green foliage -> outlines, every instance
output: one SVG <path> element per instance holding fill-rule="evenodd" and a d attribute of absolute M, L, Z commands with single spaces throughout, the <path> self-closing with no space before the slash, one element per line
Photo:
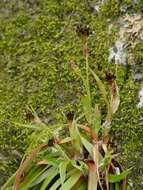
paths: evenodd
<path fill-rule="evenodd" d="M 129 169 L 125 171 L 118 175 L 112 175 L 112 174 L 108 176 L 109 178 L 109 182 L 112 183 L 119 182 L 123 179 L 129 174 L 131 169 Z"/>
<path fill-rule="evenodd" d="M 128 13 L 134 13 L 136 12 L 141 13 L 142 11 L 142 0 L 139 0 L 136 4 L 134 1 L 130 0 L 120 0 L 122 1 L 114 0 L 107 0 L 103 5 L 101 8 L 101 15 L 111 19 L 118 19 L 116 18 L 122 15 L 128 11 Z"/>
<path fill-rule="evenodd" d="M 133 51 L 134 51 L 135 60 L 137 63 L 138 65 L 138 63 L 141 64 L 143 60 L 143 53 L 142 55 L 143 49 L 143 43 L 138 43 L 135 47 Z"/>
<path fill-rule="evenodd" d="M 106 17 L 112 18 L 110 17 L 116 17 L 120 15 L 120 8 L 121 2 L 117 0 L 107 0 L 103 6 L 102 6 L 101 10 L 101 14 L 102 14 Z"/>
<path fill-rule="evenodd" d="M 78 118 L 74 118 L 71 113 L 68 114 L 67 119 L 67 124 L 61 124 L 57 138 L 57 128 L 54 126 L 46 126 L 40 119 L 37 114 L 33 111 L 34 120 L 36 124 L 35 128 L 31 125 L 31 129 L 38 130 L 38 133 L 34 133 L 34 137 L 41 138 L 44 144 L 39 145 L 36 149 L 32 150 L 27 157 L 27 151 L 16 173 L 13 183 L 11 183 L 11 179 L 1 188 L 4 189 L 14 188 L 15 190 L 34 189 L 38 188 L 43 190 L 47 188 L 53 190 L 59 189 L 62 190 L 80 189 L 81 187 L 88 190 L 107 189 L 113 184 L 119 189 L 125 181 L 126 177 L 130 170 L 122 171 L 120 164 L 115 160 L 115 156 L 110 153 L 111 152 L 108 141 L 109 135 L 109 130 L 111 127 L 111 123 L 113 115 L 117 110 L 119 105 L 116 105 L 116 109 L 114 109 L 114 101 L 108 101 L 104 84 L 98 77 L 89 67 L 88 61 L 89 57 L 88 51 L 82 52 L 84 53 L 86 69 L 86 78 L 79 69 L 85 90 L 84 101 L 82 99 L 83 111 Z M 93 113 L 95 107 L 90 91 L 90 85 L 89 78 L 90 74 L 93 74 L 104 100 L 107 105 L 107 117 L 102 125 L 99 121 L 99 115 L 95 115 L 95 119 L 93 114 L 98 114 L 99 110 Z M 113 95 L 116 102 L 119 95 L 116 92 L 118 91 L 115 79 L 110 72 L 109 87 L 111 100 L 112 100 Z M 88 48 L 88 35 L 82 33 L 83 45 L 83 49 L 87 50 Z M 35 164 L 32 163 L 37 155 L 38 154 L 43 152 L 44 149 L 45 155 Z M 60 133 L 64 128 L 68 130 L 63 139 L 60 134 Z M 81 120 L 84 116 L 88 123 L 83 123 Z M 101 128 L 103 132 L 101 137 L 99 134 Z M 87 28 L 82 28 L 82 31 L 87 30 Z M 45 133 L 47 137 L 45 140 L 44 133 Z M 110 118 L 108 118 L 109 113 L 110 111 Z M 40 131 L 44 131 L 41 135 Z M 112 89 L 114 85 L 114 91 Z M 52 174 L 50 173 L 52 169 Z M 54 169 L 55 171 L 53 176 Z"/>
<path fill-rule="evenodd" d="M 60 3 L 57 1 L 41 1 L 39 7 L 35 8 L 28 4 L 28 8 L 25 10 L 25 5 L 20 1 L 17 12 L 13 11 L 16 7 L 13 0 L 14 7 L 1 2 L 1 9 L 4 11 L 9 11 L 7 17 L 6 13 L 0 15 L 0 22 L 1 26 L 0 31 L 1 35 L 0 48 L 1 69 L 0 74 L 0 86 L 1 92 L 0 97 L 1 99 L 0 108 L 0 132 L 1 150 L 5 151 L 7 157 L 12 150 L 24 151 L 27 143 L 29 140 L 29 132 L 26 130 L 13 123 L 18 122 L 24 123 L 30 120 L 26 109 L 26 105 L 32 105 L 34 108 L 43 119 L 48 118 L 48 122 L 55 122 L 61 118 L 58 111 L 67 112 L 74 109 L 78 110 L 79 95 L 83 92 L 79 81 L 71 70 L 70 63 L 72 57 L 81 66 L 83 60 L 81 55 L 80 42 L 78 44 L 75 32 L 76 25 L 82 23 L 83 15 L 85 18 L 84 22 L 90 23 L 92 29 L 98 32 L 98 26 L 102 29 L 106 27 L 102 21 L 97 18 L 97 22 L 95 22 L 96 17 L 92 17 L 86 9 L 86 5 L 80 2 L 80 7 L 76 6 L 78 1 L 64 1 Z M 104 41 L 98 42 L 98 43 L 92 53 L 94 59 L 95 51 L 97 56 L 97 62 L 101 62 L 101 55 L 106 48 L 106 55 L 107 53 L 107 47 L 102 47 Z M 97 39 L 93 36 L 90 43 L 92 47 L 94 43 Z M 102 39 L 107 38 L 103 31 L 101 34 Z M 99 44 L 100 43 L 100 50 L 96 51 Z"/>

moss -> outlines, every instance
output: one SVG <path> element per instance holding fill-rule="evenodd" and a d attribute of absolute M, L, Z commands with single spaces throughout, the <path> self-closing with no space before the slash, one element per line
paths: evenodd
<path fill-rule="evenodd" d="M 81 82 L 73 72 L 71 68 L 71 61 L 75 61 L 84 73 L 84 64 L 81 47 L 82 43 L 76 32 L 77 25 L 89 25 L 91 32 L 89 39 L 90 59 L 91 67 L 97 71 L 101 79 L 105 82 L 105 71 L 108 69 L 115 69 L 113 65 L 108 64 L 108 50 L 117 38 L 117 32 L 114 27 L 109 35 L 108 28 L 108 23 L 107 18 L 116 17 L 120 15 L 120 3 L 115 0 L 106 3 L 101 9 L 101 14 L 97 15 L 90 11 L 88 5 L 83 1 L 72 0 L 66 1 L 67 0 L 58 1 L 48 0 L 38 1 L 34 4 L 28 3 L 25 10 L 25 5 L 23 1 L 19 1 L 17 9 L 16 4 L 12 4 L 7 7 L 5 3 L 0 3 L 2 14 L 0 14 L 0 61 L 1 59 L 0 69 L 0 148 L 5 157 L 8 158 L 8 162 L 4 164 L 2 169 L 0 168 L 2 175 L 9 175 L 14 171 L 19 160 L 15 156 L 11 156 L 11 151 L 16 150 L 22 154 L 29 142 L 30 131 L 22 127 L 14 124 L 15 122 L 22 123 L 30 122 L 26 114 L 26 105 L 32 105 L 41 118 L 46 122 L 50 124 L 62 120 L 62 112 L 66 113 L 73 110 L 78 113 L 81 108 L 80 105 L 80 98 L 82 94 L 82 87 Z M 113 132 L 115 136 L 123 134 L 118 140 L 118 145 L 120 142 L 124 163 L 129 166 L 135 165 L 132 175 L 133 177 L 137 171 L 143 172 L 142 167 L 137 168 L 136 163 L 140 161 L 138 156 L 141 152 L 142 143 L 141 138 L 142 129 L 139 120 L 142 113 L 136 109 L 137 98 L 135 98 L 139 86 L 134 85 L 131 76 L 131 69 L 120 67 L 118 70 L 118 84 L 121 89 L 121 102 L 120 109 L 116 115 L 113 125 Z M 137 47 L 136 55 L 137 59 L 142 59 L 142 47 Z M 98 95 L 94 83 L 92 86 L 92 93 L 96 98 Z M 135 178 L 138 182 L 138 177 Z"/>
<path fill-rule="evenodd" d="M 117 0 L 109 0 L 105 1 L 105 2 L 101 8 L 101 13 L 105 18 L 108 17 L 106 18 L 111 18 L 118 17 L 120 14 L 120 8 L 121 2 Z"/>
<path fill-rule="evenodd" d="M 135 61 L 139 63 L 142 63 L 143 61 L 143 52 L 142 54 L 143 50 L 143 43 L 138 43 L 133 50 L 134 52 Z"/>
<path fill-rule="evenodd" d="M 100 13 L 102 16 L 113 20 L 114 19 L 115 19 L 124 14 L 127 12 L 129 13 L 127 14 L 138 13 L 142 13 L 142 0 L 139 0 L 136 4 L 134 1 L 130 0 L 120 0 L 122 1 L 114 0 L 107 0 L 101 7 L 101 11 Z"/>
<path fill-rule="evenodd" d="M 115 118 L 113 123 L 112 134 L 115 138 L 113 140 L 117 147 L 117 151 L 121 153 L 121 160 L 125 167 L 133 167 L 132 171 L 129 177 L 133 183 L 135 189 L 140 189 L 141 187 L 141 177 L 143 173 L 142 162 L 142 145 L 143 147 L 142 138 L 142 123 L 141 118 L 142 114 L 142 110 L 137 109 L 137 105 L 138 101 L 137 97 L 137 93 L 140 87 L 140 85 L 135 84 L 132 79 L 131 70 L 131 66 L 129 71 L 128 69 L 128 72 L 130 72 L 129 77 L 123 84 L 123 80 L 122 82 L 122 86 L 123 85 L 120 91 L 121 101 L 120 108 Z M 122 76 L 123 76 L 124 79 L 125 74 L 125 72 Z M 121 81 L 121 79 L 118 83 L 118 85 Z M 138 172 L 138 175 L 136 175 L 136 172 Z"/>

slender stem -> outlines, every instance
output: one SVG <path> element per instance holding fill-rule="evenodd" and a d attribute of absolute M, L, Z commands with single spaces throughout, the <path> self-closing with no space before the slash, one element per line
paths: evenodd
<path fill-rule="evenodd" d="M 115 67 L 115 75 L 117 78 L 118 70 L 118 64 L 116 64 Z"/>
<path fill-rule="evenodd" d="M 88 161 L 90 162 L 87 162 L 89 174 L 88 175 L 88 190 L 97 190 L 97 186 L 98 180 L 96 170 L 95 163 L 92 161 Z"/>
<path fill-rule="evenodd" d="M 85 60 L 86 66 L 86 88 L 87 94 L 89 97 L 90 99 L 90 92 L 89 77 L 89 65 L 88 60 L 89 56 L 88 49 L 88 40 L 87 42 L 88 37 L 87 36 L 83 36 L 83 52 Z"/>

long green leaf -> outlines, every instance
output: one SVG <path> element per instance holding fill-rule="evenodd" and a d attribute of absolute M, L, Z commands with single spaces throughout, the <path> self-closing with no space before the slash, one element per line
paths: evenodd
<path fill-rule="evenodd" d="M 83 96 L 81 100 L 82 104 L 86 119 L 90 126 L 92 122 L 92 110 L 91 99 L 88 95 L 84 95 L 86 96 Z"/>
<path fill-rule="evenodd" d="M 98 133 L 101 127 L 101 114 L 99 110 L 98 105 L 95 105 L 95 107 L 93 111 L 92 112 L 92 129 L 98 136 Z"/>
<path fill-rule="evenodd" d="M 60 189 L 61 190 L 70 190 L 77 182 L 81 176 L 82 175 L 80 171 L 77 170 L 74 174 L 67 179 Z"/>
<path fill-rule="evenodd" d="M 53 183 L 49 189 L 50 190 L 57 190 L 57 189 L 61 184 L 61 180 L 59 177 L 54 183 L 54 185 Z M 72 169 L 67 173 L 66 178 L 66 179 L 69 178 L 69 177 L 74 175 L 77 170 L 76 169 Z M 42 190 L 44 190 L 43 188 Z M 41 189 L 40 188 L 40 190 L 41 190 Z"/>
<path fill-rule="evenodd" d="M 72 166 L 79 170 L 80 171 L 85 175 L 87 174 L 88 168 L 86 164 L 82 161 L 79 161 L 77 165 L 77 162 L 75 160 L 71 160 L 71 162 Z"/>
<path fill-rule="evenodd" d="M 119 183 L 115 183 L 115 190 L 120 190 L 120 184 Z"/>
<path fill-rule="evenodd" d="M 35 172 L 33 172 L 31 176 L 27 178 L 28 180 L 22 182 L 24 183 L 21 183 L 20 188 L 22 190 L 24 190 L 34 186 L 34 183 L 35 185 L 38 179 L 45 171 L 48 167 L 43 168 L 45 169 L 38 168 Z"/>
<path fill-rule="evenodd" d="M 99 88 L 101 94 L 104 100 L 109 107 L 109 102 L 107 97 L 107 93 L 104 85 L 102 82 L 96 74 L 91 68 L 90 71 L 96 81 Z"/>
<path fill-rule="evenodd" d="M 21 188 L 28 186 L 26 185 L 29 184 L 29 180 L 30 180 L 35 177 L 33 176 L 36 175 L 41 171 L 41 168 L 34 167 L 27 173 L 26 173 L 24 178 L 20 185 L 20 189 Z"/>
<path fill-rule="evenodd" d="M 98 86 L 101 94 L 106 104 L 107 108 L 107 115 L 106 120 L 104 124 L 104 126 L 107 125 L 107 126 L 111 123 L 112 117 L 112 111 L 111 106 L 108 99 L 106 90 L 104 85 L 97 75 L 96 74 L 91 68 L 90 71 L 92 74 L 97 83 Z"/>
<path fill-rule="evenodd" d="M 87 188 L 87 184 L 86 183 L 82 183 L 80 187 L 79 186 L 78 190 L 86 190 Z"/>
<path fill-rule="evenodd" d="M 57 180 L 56 181 L 49 189 L 50 190 L 57 190 L 58 188 L 61 184 L 61 179 L 60 178 Z"/>
<path fill-rule="evenodd" d="M 104 167 L 104 168 L 110 164 L 112 159 L 116 156 L 114 154 L 113 156 L 110 152 L 106 152 L 104 157 L 100 162 L 99 167 Z"/>
<path fill-rule="evenodd" d="M 51 170 L 48 168 L 48 169 L 41 174 L 41 175 L 36 178 L 30 186 L 31 187 L 32 187 L 42 182 L 49 174 Z"/>
<path fill-rule="evenodd" d="M 79 155 L 80 155 L 82 146 L 80 145 L 82 145 L 81 142 L 79 131 L 76 124 L 76 120 L 73 120 L 71 127 L 69 128 L 71 139 L 72 137 L 72 143 L 74 150 L 75 148 L 75 153 Z"/>
<path fill-rule="evenodd" d="M 57 169 L 53 168 L 51 168 L 49 172 L 49 174 L 44 181 L 41 186 L 40 190 L 45 190 L 47 188 L 49 184 L 55 176 L 59 173 Z"/>
<path fill-rule="evenodd" d="M 80 135 L 82 143 L 91 156 L 93 156 L 93 146 L 87 139 Z"/>
<path fill-rule="evenodd" d="M 68 160 L 64 160 L 60 163 L 59 168 L 60 175 L 62 186 L 66 178 L 66 173 L 67 165 L 69 164 L 69 160 L 67 161 Z"/>
<path fill-rule="evenodd" d="M 111 183 L 110 186 L 110 190 L 114 190 L 115 189 L 114 186 L 116 184 Z"/>
<path fill-rule="evenodd" d="M 108 175 L 108 179 L 110 183 L 114 183 L 119 182 L 125 178 L 126 178 L 126 176 L 130 173 L 132 168 L 128 169 L 122 172 L 121 174 L 117 175 L 110 174 Z"/>
<path fill-rule="evenodd" d="M 48 165 L 54 166 L 57 167 L 59 166 L 60 161 L 57 157 L 56 155 L 55 158 L 52 152 L 52 155 L 47 155 L 46 159 L 48 163 Z"/>
<path fill-rule="evenodd" d="M 72 63 L 72 66 L 75 73 L 81 78 L 85 88 L 87 94 L 90 98 L 90 92 L 89 77 L 89 71 L 88 58 L 86 60 L 86 79 L 82 74 L 82 73 L 80 69 L 76 64 Z"/>

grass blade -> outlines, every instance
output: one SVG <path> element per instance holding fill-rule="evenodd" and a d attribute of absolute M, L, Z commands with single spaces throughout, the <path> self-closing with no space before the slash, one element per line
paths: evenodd
<path fill-rule="evenodd" d="M 120 186 L 119 183 L 115 183 L 115 190 L 120 190 Z"/>
<path fill-rule="evenodd" d="M 87 139 L 80 135 L 80 136 L 82 143 L 91 156 L 93 156 L 93 146 Z"/>
<path fill-rule="evenodd" d="M 74 174 L 67 179 L 65 183 L 64 183 L 60 189 L 61 190 L 71 190 L 71 189 L 77 182 L 81 176 L 82 174 L 80 171 L 76 170 Z"/>
<path fill-rule="evenodd" d="M 84 95 L 86 96 L 83 96 L 81 100 L 82 104 L 86 119 L 89 124 L 90 126 L 92 122 L 92 111 L 91 100 L 89 96 L 88 95 Z"/>
<path fill-rule="evenodd" d="M 120 174 L 116 175 L 115 174 L 113 175 L 114 174 L 109 174 L 108 177 L 108 179 L 110 183 L 114 183 L 119 182 L 125 178 L 126 178 L 126 177 L 130 172 L 132 168 L 129 169 L 124 171 Z"/>
<path fill-rule="evenodd" d="M 62 186 L 66 178 L 66 172 L 67 166 L 69 163 L 69 161 L 65 160 L 61 162 L 59 166 L 59 169 L 61 181 L 62 184 Z"/>
<path fill-rule="evenodd" d="M 48 170 L 46 167 L 47 170 L 42 173 L 41 175 L 36 178 L 30 186 L 31 187 L 32 187 L 40 183 L 49 175 L 50 171 L 49 167 Z"/>
<path fill-rule="evenodd" d="M 29 177 L 28 178 L 25 182 L 25 179 L 22 184 L 21 182 L 20 189 L 20 190 L 24 190 L 34 186 L 34 185 L 39 183 L 38 179 L 40 175 L 41 176 L 43 173 L 47 168 L 45 168 L 41 170 L 41 168 L 40 168 L 38 169 Z"/>
<path fill-rule="evenodd" d="M 60 179 L 56 180 L 56 182 L 48 189 L 51 190 L 56 190 L 60 188 L 58 188 L 61 184 L 61 179 Z"/>
<path fill-rule="evenodd" d="M 109 101 L 107 97 L 107 93 L 104 85 L 97 75 L 96 74 L 91 68 L 90 71 L 96 81 L 99 88 L 101 94 L 106 104 L 107 108 L 107 113 L 106 120 L 104 124 L 105 127 L 110 125 L 112 118 L 112 111 Z"/>
<path fill-rule="evenodd" d="M 98 105 L 95 105 L 95 107 L 92 114 L 92 129 L 98 136 L 98 133 L 101 127 L 101 114 L 99 110 Z"/>
<path fill-rule="evenodd" d="M 40 190 L 45 190 L 48 186 L 49 184 L 56 175 L 58 174 L 58 170 L 54 168 L 51 168 L 48 175 L 42 184 Z"/>
<path fill-rule="evenodd" d="M 82 183 L 80 187 L 79 186 L 78 190 L 86 190 L 87 188 L 87 187 L 86 183 Z"/>
<path fill-rule="evenodd" d="M 71 139 L 72 137 L 72 144 L 75 151 L 75 153 L 77 156 L 80 155 L 82 146 L 81 142 L 80 135 L 79 131 L 77 127 L 76 120 L 73 120 L 71 127 L 69 128 Z"/>

